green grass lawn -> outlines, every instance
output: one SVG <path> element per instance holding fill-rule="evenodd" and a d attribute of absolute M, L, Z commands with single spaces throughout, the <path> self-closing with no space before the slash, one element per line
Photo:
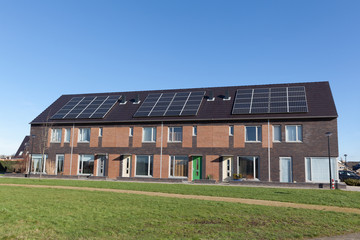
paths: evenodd
<path fill-rule="evenodd" d="M 359 231 L 360 219 L 359 215 L 311 210 L 258 206 L 232 203 L 185 199 L 167 198 L 105 192 L 97 192 L 81 190 L 46 189 L 0 186 L 0 239 L 294 239 L 336 235 Z M 53 181 L 58 183 L 62 181 Z"/>
<path fill-rule="evenodd" d="M 255 187 L 226 186 L 206 185 L 178 184 L 143 183 L 127 182 L 92 181 L 84 180 L 30 179 L 22 178 L 0 178 L 0 183 L 36 184 L 39 185 L 49 185 L 70 186 L 103 188 L 133 190 L 170 193 L 174 193 L 196 195 L 217 196 L 226 197 L 245 198 L 300 203 L 322 205 L 356 208 L 360 208 L 360 192 L 351 192 L 338 190 L 304 189 L 269 188 Z"/>

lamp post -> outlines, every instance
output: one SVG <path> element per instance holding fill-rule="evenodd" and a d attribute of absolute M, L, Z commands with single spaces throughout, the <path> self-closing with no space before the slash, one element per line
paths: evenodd
<path fill-rule="evenodd" d="M 345 167 L 347 168 L 347 154 L 344 154 L 345 160 Z M 347 170 L 349 169 L 345 169 Z"/>
<path fill-rule="evenodd" d="M 37 135 L 31 135 L 31 151 L 29 161 L 29 172 L 28 176 L 30 177 L 31 170 L 32 160 L 33 150 L 34 140 L 36 136 Z"/>
<path fill-rule="evenodd" d="M 330 148 L 330 137 L 332 134 L 332 132 L 326 132 L 325 135 L 327 136 L 328 140 L 328 150 L 329 166 L 329 180 L 330 178 L 329 182 L 330 186 L 329 184 L 330 189 L 332 189 L 332 180 L 331 167 L 331 163 Z"/>

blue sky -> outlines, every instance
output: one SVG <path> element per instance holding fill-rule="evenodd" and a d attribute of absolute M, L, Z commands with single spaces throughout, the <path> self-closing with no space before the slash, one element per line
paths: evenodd
<path fill-rule="evenodd" d="M 277 83 L 320 81 L 329 81 L 338 111 L 339 151 L 340 158 L 346 153 L 349 160 L 360 160 L 359 122 L 360 114 L 360 1 L 312 1 L 308 0 L 296 1 L 258 1 L 164 0 L 94 1 L 84 0 L 38 1 L 0 0 L 0 81 L 1 85 L 0 154 L 14 154 L 24 136 L 29 133 L 29 122 L 62 94 L 79 93 L 178 88 L 224 86 Z"/>

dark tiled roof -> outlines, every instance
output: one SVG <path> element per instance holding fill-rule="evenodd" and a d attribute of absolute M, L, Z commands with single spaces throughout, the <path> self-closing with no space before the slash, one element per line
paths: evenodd
<path fill-rule="evenodd" d="M 25 153 L 25 148 L 26 148 L 25 144 L 29 142 L 30 138 L 30 136 L 25 136 L 15 155 L 14 158 L 22 158 L 23 156 L 24 151 Z M 22 154 L 19 153 L 23 152 L 22 153 Z"/>
<path fill-rule="evenodd" d="M 123 92 L 88 94 L 81 94 L 63 95 L 60 97 L 31 122 L 31 124 L 40 124 L 47 121 L 55 123 L 82 123 L 101 122 L 105 123 L 116 122 L 137 122 L 160 121 L 192 121 L 215 120 L 230 120 L 265 119 L 285 119 L 308 118 L 337 118 L 337 113 L 330 87 L 328 82 L 309 82 L 305 83 L 277 84 L 244 86 L 221 87 L 205 88 L 181 89 L 146 91 Z M 309 112 L 304 113 L 250 114 L 232 115 L 232 109 L 237 89 L 262 88 L 287 87 L 291 86 L 304 86 L 306 90 L 306 94 Z M 185 91 L 206 91 L 206 95 L 212 90 L 215 97 L 215 101 L 207 101 L 204 99 L 201 104 L 198 114 L 194 116 L 160 117 L 133 117 L 134 114 L 141 105 L 149 93 L 164 93 L 183 92 Z M 51 117 L 72 98 L 76 96 L 96 96 L 112 95 L 124 95 L 128 101 L 125 105 L 116 104 L 105 117 L 104 119 L 70 119 L 52 120 Z M 231 101 L 224 101 L 223 97 L 227 89 L 231 97 Z M 139 104 L 133 104 L 134 99 L 138 96 L 142 102 Z"/>

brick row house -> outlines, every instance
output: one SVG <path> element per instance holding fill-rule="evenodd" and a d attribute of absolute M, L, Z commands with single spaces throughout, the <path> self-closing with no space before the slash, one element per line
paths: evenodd
<path fill-rule="evenodd" d="M 213 179 L 220 182 L 233 180 L 238 177 L 244 180 L 283 182 L 329 182 L 328 138 L 324 133 L 331 132 L 330 145 L 333 178 L 337 178 L 336 159 L 338 155 L 337 128 L 337 112 L 328 82 L 300 83 L 204 88 L 108 93 L 63 95 L 59 98 L 31 122 L 31 132 L 32 156 L 31 173 L 70 176 L 83 176 L 104 177 L 114 179 L 161 179 L 187 181 L 202 179 Z"/>

